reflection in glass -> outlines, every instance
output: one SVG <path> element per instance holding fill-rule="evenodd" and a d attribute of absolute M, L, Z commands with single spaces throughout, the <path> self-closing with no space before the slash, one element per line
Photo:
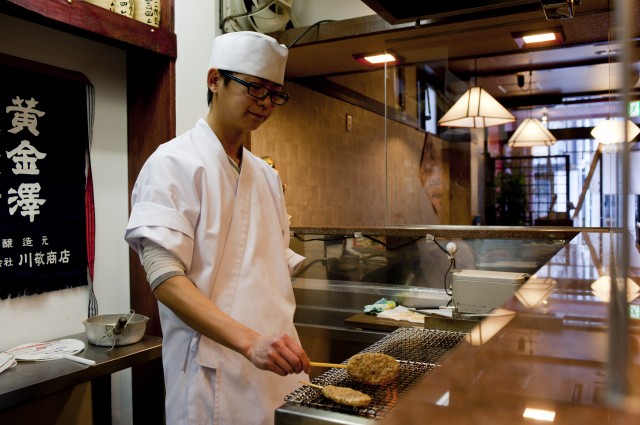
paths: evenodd
<path fill-rule="evenodd" d="M 607 274 L 597 279 L 591 286 L 594 295 L 601 300 L 605 302 L 610 302 L 611 278 Z M 637 298 L 640 294 L 640 288 L 634 281 L 627 277 L 626 281 L 627 301 L 630 302 Z M 622 285 L 623 281 L 622 278 L 617 278 L 618 286 Z"/>

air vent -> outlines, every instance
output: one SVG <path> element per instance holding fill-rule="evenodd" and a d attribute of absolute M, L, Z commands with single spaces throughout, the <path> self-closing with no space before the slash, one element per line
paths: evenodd
<path fill-rule="evenodd" d="M 579 0 L 540 0 L 545 16 L 547 20 L 553 20 L 566 19 L 573 18 L 575 6 L 579 5 L 581 1 Z"/>

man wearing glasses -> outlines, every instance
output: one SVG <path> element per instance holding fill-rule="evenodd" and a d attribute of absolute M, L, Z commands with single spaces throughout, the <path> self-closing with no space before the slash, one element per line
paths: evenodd
<path fill-rule="evenodd" d="M 155 296 L 158 300 L 163 336 L 163 360 L 165 380 L 167 424 L 272 424 L 274 412 L 288 393 L 299 386 L 298 381 L 308 379 L 309 360 L 299 341 L 293 322 L 295 306 L 290 274 L 304 258 L 289 249 L 289 226 L 280 177 L 268 164 L 244 148 L 242 142 L 248 132 L 258 129 L 278 107 L 285 104 L 289 97 L 282 90 L 288 50 L 270 37 L 256 32 L 242 31 L 215 37 L 207 76 L 209 111 L 191 130 L 160 146 L 143 166 L 132 193 L 132 210 L 125 238 L 140 257 Z"/>

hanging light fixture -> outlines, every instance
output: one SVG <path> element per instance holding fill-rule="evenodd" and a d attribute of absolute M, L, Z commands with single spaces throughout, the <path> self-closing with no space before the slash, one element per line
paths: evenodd
<path fill-rule="evenodd" d="M 508 146 L 515 148 L 522 147 L 545 146 L 550 146 L 556 143 L 557 139 L 553 135 L 539 120 L 529 117 L 522 122 L 508 141 Z M 530 97 L 532 93 L 532 72 L 530 69 L 529 91 Z"/>
<path fill-rule="evenodd" d="M 556 143 L 557 139 L 553 135 L 540 121 L 534 118 L 526 118 L 520 125 L 509 140 L 508 145 L 514 148 L 522 147 L 545 146 L 550 146 Z"/>
<path fill-rule="evenodd" d="M 500 125 L 515 121 L 515 117 L 484 89 L 476 86 L 468 89 L 441 118 L 437 124 L 443 126 L 458 127 L 481 128 L 497 125 Z"/>
<path fill-rule="evenodd" d="M 631 142 L 640 132 L 640 128 L 630 120 L 626 119 L 626 129 L 625 126 L 625 121 L 621 119 L 615 119 L 611 117 L 611 53 L 609 49 L 610 41 L 610 35 L 609 37 L 608 53 L 609 81 L 609 108 L 608 119 L 601 122 L 592 129 L 591 134 L 600 144 L 615 144 L 627 142 Z"/>
<path fill-rule="evenodd" d="M 603 121 L 592 129 L 591 134 L 600 144 L 614 144 L 627 142 L 631 142 L 640 132 L 640 128 L 630 120 L 626 120 L 626 130 L 624 120 L 608 118 L 607 120 Z"/>

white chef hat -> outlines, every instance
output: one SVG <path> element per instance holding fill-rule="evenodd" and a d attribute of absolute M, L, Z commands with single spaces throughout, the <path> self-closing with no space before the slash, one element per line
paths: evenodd
<path fill-rule="evenodd" d="M 284 75 L 288 51 L 287 47 L 277 42 L 274 38 L 258 32 L 248 31 L 239 31 L 224 34 L 214 38 L 209 68 L 214 68 L 252 75 L 282 85 L 284 81 Z"/>

